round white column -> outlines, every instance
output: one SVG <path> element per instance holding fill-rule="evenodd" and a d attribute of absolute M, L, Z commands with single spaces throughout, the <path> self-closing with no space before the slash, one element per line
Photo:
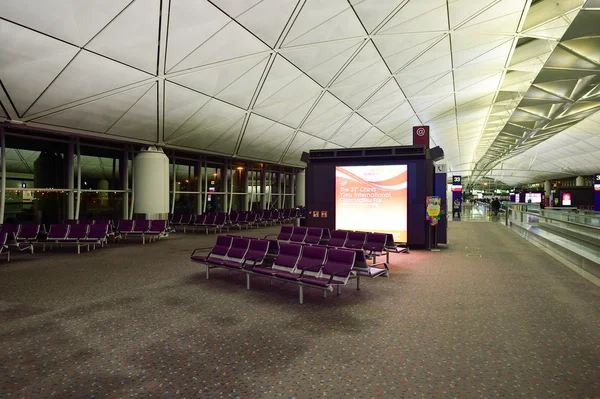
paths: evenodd
<path fill-rule="evenodd" d="M 305 198 L 305 180 L 306 176 L 304 170 L 301 171 L 296 174 L 296 181 L 295 202 L 296 207 L 304 207 L 306 203 Z"/>
<path fill-rule="evenodd" d="M 162 149 L 152 146 L 136 155 L 134 162 L 134 212 L 138 214 L 145 214 L 151 218 L 161 218 L 165 216 L 169 213 L 169 164 L 167 156 L 163 153 Z"/>
<path fill-rule="evenodd" d="M 551 182 L 547 180 L 547 181 L 544 182 L 544 194 L 546 198 L 550 198 L 551 192 L 551 186 L 552 188 Z"/>
<path fill-rule="evenodd" d="M 576 185 L 577 187 L 584 186 L 584 178 L 582 176 L 578 176 L 576 179 Z"/>

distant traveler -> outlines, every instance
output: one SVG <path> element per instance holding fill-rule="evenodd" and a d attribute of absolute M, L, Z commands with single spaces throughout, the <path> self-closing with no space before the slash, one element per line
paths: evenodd
<path fill-rule="evenodd" d="M 497 216 L 499 212 L 500 208 L 500 201 L 496 198 L 495 197 L 491 203 L 491 207 L 492 211 L 494 214 L 494 216 Z"/>
<path fill-rule="evenodd" d="M 461 204 L 459 200 L 460 199 L 455 199 L 453 203 L 453 218 L 455 214 L 459 215 L 456 217 L 461 218 Z"/>

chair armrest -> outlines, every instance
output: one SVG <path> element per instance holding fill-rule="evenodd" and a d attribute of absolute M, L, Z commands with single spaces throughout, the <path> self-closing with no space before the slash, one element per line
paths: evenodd
<path fill-rule="evenodd" d="M 200 247 L 202 248 L 197 248 L 193 250 L 192 255 L 191 253 L 190 257 L 195 255 L 194 254 L 198 251 L 204 251 L 208 250 L 212 250 L 213 247 Z M 209 255 L 213 252 L 211 251 L 209 253 Z"/>
<path fill-rule="evenodd" d="M 251 269 L 254 268 L 259 261 L 263 261 L 266 257 L 267 256 L 260 256 L 256 257 L 246 257 L 242 263 L 242 268 L 246 268 L 246 266 L 248 261 L 252 262 Z"/>
<path fill-rule="evenodd" d="M 306 271 L 318 271 L 325 265 L 323 264 L 318 264 L 320 265 L 315 265 L 304 268 L 298 277 L 298 279 L 302 277 Z"/>
<path fill-rule="evenodd" d="M 327 284 L 330 285 L 334 277 L 344 274 L 348 274 L 351 272 L 340 271 L 342 272 L 338 272 L 331 274 L 329 280 Z"/>

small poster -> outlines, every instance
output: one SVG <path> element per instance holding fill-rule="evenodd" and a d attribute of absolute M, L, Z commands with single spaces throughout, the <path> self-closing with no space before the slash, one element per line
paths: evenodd
<path fill-rule="evenodd" d="M 319 218 L 319 211 L 312 211 L 312 216 L 315 218 Z"/>
<path fill-rule="evenodd" d="M 321 218 L 327 218 L 327 211 L 321 211 Z"/>
<path fill-rule="evenodd" d="M 436 226 L 440 220 L 441 204 L 441 197 L 435 196 L 426 196 L 426 202 L 427 206 L 426 209 L 426 220 L 430 221 L 431 226 Z"/>

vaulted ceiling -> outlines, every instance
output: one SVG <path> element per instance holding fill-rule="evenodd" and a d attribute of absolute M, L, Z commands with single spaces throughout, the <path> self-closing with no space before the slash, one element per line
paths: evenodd
<path fill-rule="evenodd" d="M 38 127 L 264 161 L 301 166 L 300 154 L 311 149 L 411 144 L 412 125 L 430 124 L 433 144 L 443 147 L 451 173 L 478 178 L 488 175 L 511 183 L 540 178 L 552 173 L 583 173 L 578 151 L 566 151 L 565 142 L 585 131 L 592 146 L 598 144 L 594 115 L 597 110 L 600 35 L 599 0 L 451 0 L 0 0 L 0 118 Z M 586 172 L 595 166 L 586 162 Z"/>

